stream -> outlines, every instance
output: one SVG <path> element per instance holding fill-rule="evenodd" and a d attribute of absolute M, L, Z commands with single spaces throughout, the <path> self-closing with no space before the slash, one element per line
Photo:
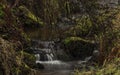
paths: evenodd
<path fill-rule="evenodd" d="M 61 51 L 61 54 L 65 54 L 63 50 L 61 48 L 60 50 L 59 44 L 56 48 L 55 43 L 54 41 L 46 41 L 36 40 L 32 40 L 33 47 L 32 45 L 31 50 L 33 50 L 35 54 L 36 58 L 36 62 L 34 63 L 42 65 L 43 67 L 44 68 L 39 71 L 41 72 L 37 72 L 37 75 L 74 75 L 74 71 L 76 70 L 78 66 L 85 67 L 86 62 L 90 59 L 91 59 L 91 57 L 87 57 L 85 60 L 73 61 L 65 61 L 59 60 L 57 57 L 59 56 L 56 54 L 60 54 Z"/>

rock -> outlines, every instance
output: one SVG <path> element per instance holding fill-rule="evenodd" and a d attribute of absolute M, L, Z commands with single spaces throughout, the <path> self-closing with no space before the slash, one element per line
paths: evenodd
<path fill-rule="evenodd" d="M 36 66 L 37 69 L 44 69 L 44 65 L 37 63 Z"/>
<path fill-rule="evenodd" d="M 79 38 L 80 37 L 71 37 L 64 40 L 65 47 L 65 51 L 68 55 L 72 56 L 73 59 L 81 59 L 82 60 L 86 58 L 87 57 L 91 56 L 93 53 L 95 47 L 97 47 L 94 45 L 96 44 L 91 41 Z"/>

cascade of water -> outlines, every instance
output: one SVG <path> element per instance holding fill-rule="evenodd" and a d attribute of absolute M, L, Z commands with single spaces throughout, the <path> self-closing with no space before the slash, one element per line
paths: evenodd
<path fill-rule="evenodd" d="M 39 61 L 40 60 L 40 56 L 41 55 L 37 54 L 34 56 L 36 57 L 36 61 Z"/>
<path fill-rule="evenodd" d="M 36 61 L 52 61 L 56 59 L 55 53 L 56 55 L 54 47 L 55 44 L 54 41 L 45 41 L 37 40 L 33 40 L 33 43 L 36 45 L 32 45 L 34 46 L 30 48 L 34 51 L 35 55 L 36 53 L 35 57 L 36 55 Z M 41 46 L 42 46 L 42 47 L 41 48 Z"/>
<path fill-rule="evenodd" d="M 52 61 L 53 59 L 53 58 L 50 54 L 46 54 L 48 61 Z"/>

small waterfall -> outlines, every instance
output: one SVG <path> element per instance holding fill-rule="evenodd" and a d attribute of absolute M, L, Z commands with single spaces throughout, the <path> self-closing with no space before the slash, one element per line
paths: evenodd
<path fill-rule="evenodd" d="M 93 56 L 86 57 L 85 60 L 69 61 L 65 61 L 67 62 L 59 60 L 62 59 L 63 59 L 67 57 L 69 55 L 65 54 L 64 50 L 61 49 L 60 44 L 59 42 L 49 41 L 33 40 L 32 43 L 33 44 L 31 48 L 35 54 L 36 60 L 36 64 L 39 64 L 45 67 L 43 68 L 45 69 L 41 68 L 43 69 L 41 73 L 42 73 L 41 75 L 74 75 L 74 69 L 77 68 L 77 69 L 79 68 L 81 69 L 85 67 L 89 68 L 89 66 L 86 66 L 87 62 L 91 61 L 91 59 L 95 56 L 99 54 L 99 53 L 96 49 L 93 53 Z M 47 71 L 47 74 L 46 73 Z"/>
<path fill-rule="evenodd" d="M 31 48 L 31 50 L 33 50 L 35 54 L 36 60 L 37 61 L 51 61 L 56 60 L 57 56 L 56 58 L 56 53 L 54 47 L 55 44 L 54 41 L 46 41 L 36 40 L 32 40 L 32 44 L 33 44 Z"/>
<path fill-rule="evenodd" d="M 41 55 L 37 54 L 34 56 L 36 57 L 36 61 L 39 61 L 40 60 L 40 56 Z"/>
<path fill-rule="evenodd" d="M 52 61 L 53 60 L 53 56 L 52 58 L 51 54 L 46 54 L 46 55 L 48 59 L 48 61 Z"/>

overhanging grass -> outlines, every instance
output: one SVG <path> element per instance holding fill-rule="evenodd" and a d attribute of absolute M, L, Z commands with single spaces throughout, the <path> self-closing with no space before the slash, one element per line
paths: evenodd
<path fill-rule="evenodd" d="M 98 67 L 99 68 L 91 69 L 90 71 L 86 71 L 85 69 L 85 71 L 81 71 L 77 70 L 76 71 L 74 75 L 120 75 L 120 58 L 116 58 L 110 62 L 106 63 L 103 67 L 102 65 L 102 68 Z"/>

